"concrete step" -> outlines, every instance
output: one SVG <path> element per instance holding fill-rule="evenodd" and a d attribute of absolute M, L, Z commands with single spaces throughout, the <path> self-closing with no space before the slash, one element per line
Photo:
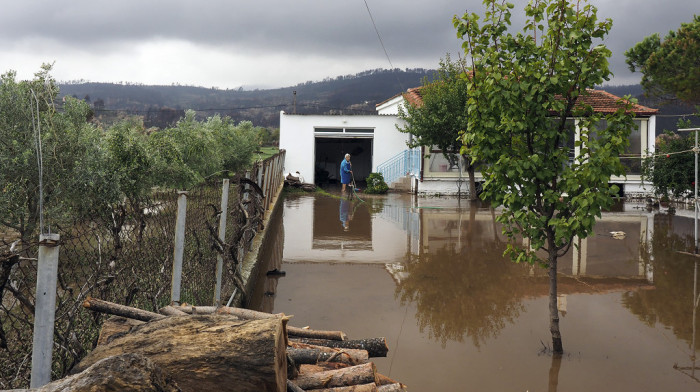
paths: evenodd
<path fill-rule="evenodd" d="M 409 176 L 403 176 L 405 177 L 401 177 L 389 185 L 390 189 L 398 191 L 411 191 L 411 182 L 412 178 Z"/>

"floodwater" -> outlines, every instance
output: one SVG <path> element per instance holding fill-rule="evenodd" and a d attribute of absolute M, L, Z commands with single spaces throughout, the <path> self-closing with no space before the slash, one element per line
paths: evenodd
<path fill-rule="evenodd" d="M 680 211 L 674 216 L 627 203 L 602 216 L 593 235 L 560 259 L 559 295 L 560 325 L 565 353 L 561 359 L 552 356 L 548 317 L 548 280 L 545 269 L 510 262 L 502 256 L 506 242 L 492 210 L 454 199 L 424 198 L 391 194 L 385 197 L 367 197 L 364 203 L 331 197 L 287 194 L 282 211 L 268 225 L 274 243 L 266 247 L 269 269 L 279 268 L 287 273 L 281 277 L 262 277 L 251 308 L 293 315 L 290 325 L 347 332 L 349 338 L 386 337 L 390 349 L 387 358 L 373 358 L 380 372 L 407 385 L 413 391 L 700 391 L 700 364 L 695 362 L 697 333 L 697 264 L 694 258 L 677 252 L 693 250 L 693 212 Z M 624 236 L 611 236 L 619 230 Z"/>

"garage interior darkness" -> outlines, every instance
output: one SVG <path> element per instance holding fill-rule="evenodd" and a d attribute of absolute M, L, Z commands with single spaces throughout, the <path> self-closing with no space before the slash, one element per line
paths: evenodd
<path fill-rule="evenodd" d="M 339 174 L 340 164 L 346 153 L 351 154 L 351 161 L 353 170 L 353 174 L 356 182 L 364 182 L 371 172 L 372 166 L 372 147 L 373 139 L 369 138 L 334 138 L 316 137 L 315 142 L 315 159 L 314 163 L 315 171 L 315 182 L 318 184 L 340 184 Z"/>

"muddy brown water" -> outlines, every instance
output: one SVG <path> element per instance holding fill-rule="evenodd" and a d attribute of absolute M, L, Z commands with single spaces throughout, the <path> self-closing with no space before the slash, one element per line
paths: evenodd
<path fill-rule="evenodd" d="M 551 338 L 548 328 L 548 281 L 544 269 L 512 263 L 502 256 L 506 240 L 494 219 L 497 212 L 451 198 L 414 198 L 406 194 L 366 198 L 365 204 L 329 196 L 286 195 L 282 209 L 268 225 L 273 242 L 263 249 L 270 264 L 267 269 L 281 268 L 287 275 L 261 278 L 251 308 L 294 315 L 290 325 L 345 331 L 350 338 L 387 337 L 389 356 L 373 359 L 381 373 L 407 384 L 412 391 L 700 391 L 700 363 L 696 363 L 699 315 L 693 301 L 698 295 L 695 258 L 677 252 L 693 250 L 693 212 L 680 210 L 674 217 L 662 211 L 647 211 L 642 205 L 624 204 L 600 218 L 593 235 L 560 259 L 559 305 L 565 355 L 559 360 L 549 353 Z M 625 232 L 614 237 L 610 232 Z"/>

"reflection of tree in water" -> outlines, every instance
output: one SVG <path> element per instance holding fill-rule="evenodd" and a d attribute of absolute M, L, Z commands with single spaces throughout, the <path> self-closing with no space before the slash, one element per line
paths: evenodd
<path fill-rule="evenodd" d="M 409 302 L 415 302 L 417 309 L 416 316 L 421 333 L 427 328 L 430 337 L 440 341 L 444 349 L 448 340 L 462 342 L 465 334 L 470 337 L 477 348 L 489 338 L 496 337 L 508 322 L 513 323 L 523 309 L 521 302 L 525 280 L 522 279 L 524 266 L 514 264 L 502 257 L 504 246 L 496 242 L 475 241 L 475 246 L 469 248 L 467 244 L 461 249 L 447 245 L 438 250 L 431 249 L 431 253 L 422 255 L 415 261 L 407 264 L 406 269 L 409 275 L 398 284 L 395 295 L 400 296 L 403 305 Z"/>
<path fill-rule="evenodd" d="M 654 272 L 654 289 L 627 292 L 623 294 L 623 303 L 632 313 L 649 326 L 654 326 L 657 322 L 670 327 L 678 338 L 690 342 L 692 338 L 692 318 L 694 261 L 691 256 L 679 254 L 678 251 L 692 252 L 693 246 L 693 235 L 681 235 L 674 232 L 672 226 L 666 222 L 659 222 L 661 215 L 656 215 L 653 236 L 651 242 L 651 252 L 643 252 L 646 263 L 650 263 Z"/>

